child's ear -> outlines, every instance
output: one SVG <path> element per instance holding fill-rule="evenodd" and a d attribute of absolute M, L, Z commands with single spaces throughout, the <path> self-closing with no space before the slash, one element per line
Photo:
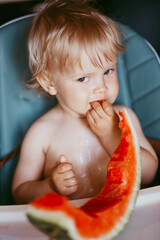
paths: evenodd
<path fill-rule="evenodd" d="M 37 77 L 37 80 L 41 86 L 45 91 L 51 95 L 56 95 L 57 91 L 55 87 L 54 82 L 52 82 L 48 79 L 46 75 L 41 76 Z"/>

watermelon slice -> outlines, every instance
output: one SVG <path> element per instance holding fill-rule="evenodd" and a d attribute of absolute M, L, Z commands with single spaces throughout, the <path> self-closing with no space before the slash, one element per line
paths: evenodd
<path fill-rule="evenodd" d="M 113 155 L 107 167 L 107 173 L 106 184 L 100 193 L 95 197 L 91 199 L 85 204 L 82 207 L 78 208 L 71 204 L 67 198 L 61 195 L 54 193 L 49 193 L 37 199 L 31 203 L 31 207 L 27 210 L 27 215 L 30 221 L 38 228 L 48 235 L 50 239 L 71 240 L 93 240 L 97 239 L 102 240 L 106 240 L 113 239 L 124 227 L 128 221 L 134 208 L 140 185 L 141 173 L 141 164 L 140 151 L 137 136 L 128 115 L 126 110 L 120 113 L 122 119 L 120 122 L 119 126 L 122 130 L 122 138 L 120 143 Z"/>

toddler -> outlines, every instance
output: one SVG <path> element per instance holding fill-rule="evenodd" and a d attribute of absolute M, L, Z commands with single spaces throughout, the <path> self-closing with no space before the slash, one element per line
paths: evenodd
<path fill-rule="evenodd" d="M 123 111 L 124 107 L 119 105 L 113 106 L 118 94 L 119 89 L 116 69 L 118 55 L 123 52 L 124 48 L 121 43 L 120 39 L 121 35 L 120 31 L 112 20 L 100 13 L 88 4 L 87 1 L 77 0 L 52 0 L 47 2 L 40 12 L 35 15 L 31 28 L 28 41 L 29 47 L 29 55 L 30 67 L 34 77 L 27 83 L 31 88 L 39 92 L 43 91 L 52 96 L 56 96 L 58 104 L 32 124 L 23 141 L 18 164 L 15 172 L 12 189 L 16 203 L 27 203 L 37 197 L 50 191 L 54 191 L 66 196 L 70 199 L 78 199 L 92 197 L 99 193 L 105 184 L 107 163 L 120 142 L 121 138 L 121 131 L 118 127 L 119 121 L 118 111 Z M 151 182 L 155 175 L 157 168 L 157 157 L 152 147 L 144 136 L 139 122 L 135 114 L 131 109 L 127 108 L 137 133 L 141 149 L 142 161 L 142 183 L 145 184 Z"/>

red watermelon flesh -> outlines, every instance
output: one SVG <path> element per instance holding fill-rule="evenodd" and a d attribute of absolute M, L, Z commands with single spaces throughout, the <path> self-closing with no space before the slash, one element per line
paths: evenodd
<path fill-rule="evenodd" d="M 98 100 L 98 102 L 102 105 L 104 101 L 105 100 Z"/>
<path fill-rule="evenodd" d="M 92 240 L 96 239 L 103 240 L 112 239 L 123 229 L 129 218 L 134 208 L 140 184 L 141 174 L 141 169 L 140 152 L 137 137 L 134 129 L 126 111 L 120 114 L 122 118 L 119 125 L 122 130 L 122 138 L 119 145 L 108 164 L 107 171 L 106 184 L 100 193 L 85 204 L 82 207 L 78 208 L 71 204 L 66 197 L 55 193 L 50 193 L 37 199 L 31 203 L 32 206 L 27 214 L 31 222 L 40 229 L 49 235 L 58 239 L 68 239 L 81 240 L 88 239 Z"/>

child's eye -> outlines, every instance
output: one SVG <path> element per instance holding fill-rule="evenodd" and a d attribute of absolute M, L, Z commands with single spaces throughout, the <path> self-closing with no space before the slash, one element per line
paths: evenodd
<path fill-rule="evenodd" d="M 113 71 L 113 69 L 108 69 L 104 74 L 104 75 L 108 75 L 112 73 Z"/>
<path fill-rule="evenodd" d="M 80 82 L 84 82 L 88 81 L 88 77 L 86 76 L 84 77 L 82 77 L 77 80 Z"/>

